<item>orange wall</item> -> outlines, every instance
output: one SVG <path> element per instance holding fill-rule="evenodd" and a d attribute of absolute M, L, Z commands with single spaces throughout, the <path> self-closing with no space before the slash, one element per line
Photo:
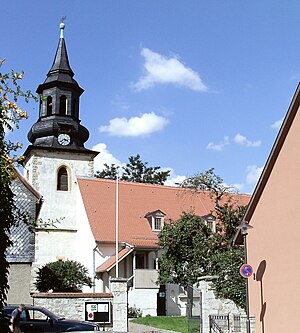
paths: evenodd
<path fill-rule="evenodd" d="M 252 217 L 250 223 L 254 228 L 249 230 L 248 241 L 248 261 L 253 267 L 256 274 L 259 266 L 265 264 L 265 270 L 261 281 L 249 280 L 250 304 L 250 314 L 254 314 L 256 318 L 256 333 L 271 333 L 300 332 L 300 249 L 300 117 L 299 109 L 270 176 Z M 265 304 L 265 314 L 261 322 L 260 318 L 264 302 Z"/>

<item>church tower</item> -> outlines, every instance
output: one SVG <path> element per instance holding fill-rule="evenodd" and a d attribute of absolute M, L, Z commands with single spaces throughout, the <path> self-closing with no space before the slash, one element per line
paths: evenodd
<path fill-rule="evenodd" d="M 78 229 L 76 211 L 77 204 L 80 196 L 77 183 L 77 176 L 94 177 L 94 158 L 98 153 L 85 148 L 84 144 L 88 140 L 89 132 L 80 122 L 79 111 L 80 97 L 84 90 L 79 85 L 74 78 L 74 73 L 70 66 L 64 36 L 65 24 L 60 23 L 60 38 L 53 63 L 44 82 L 39 85 L 36 92 L 40 95 L 39 115 L 38 119 L 33 125 L 28 134 L 28 138 L 31 143 L 24 153 L 24 175 L 37 191 L 43 195 L 44 202 L 40 214 L 43 223 L 49 224 L 45 230 L 39 230 L 36 234 L 36 256 L 37 266 L 60 259 L 72 259 L 74 248 L 76 240 L 76 234 Z M 56 226 L 51 226 L 52 221 Z M 67 248 L 65 244 L 70 244 Z"/>

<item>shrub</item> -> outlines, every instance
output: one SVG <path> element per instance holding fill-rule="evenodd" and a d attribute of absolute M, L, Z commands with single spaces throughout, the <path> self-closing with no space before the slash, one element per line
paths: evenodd
<path fill-rule="evenodd" d="M 43 292 L 47 292 L 51 290 L 55 292 L 80 292 L 82 287 L 82 286 L 86 285 L 90 287 L 92 286 L 92 281 L 88 274 L 88 270 L 83 265 L 78 262 L 70 260 L 64 261 L 59 260 L 59 261 L 47 263 L 47 264 L 38 269 L 35 285 L 38 291 Z"/>
<path fill-rule="evenodd" d="M 128 307 L 128 318 L 135 318 L 142 317 L 142 313 L 141 309 L 139 309 L 135 307 Z"/>

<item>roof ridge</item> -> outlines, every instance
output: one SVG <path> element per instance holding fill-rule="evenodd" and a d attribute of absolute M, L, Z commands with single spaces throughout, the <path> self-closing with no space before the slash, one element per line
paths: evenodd
<path fill-rule="evenodd" d="M 209 190 L 196 190 L 188 188 L 184 188 L 177 186 L 166 185 L 156 184 L 147 183 L 135 182 L 120 180 L 119 181 L 119 185 L 126 185 L 142 187 L 150 187 L 164 189 L 172 189 L 172 190 L 176 189 L 180 191 L 188 190 L 193 191 L 195 191 L 199 193 L 209 193 Z M 78 176 L 77 179 L 83 179 L 81 180 L 100 182 L 114 184 L 116 183 L 116 180 L 103 178 Z M 231 196 L 236 196 L 240 197 L 242 196 L 247 197 L 251 197 L 251 194 L 243 193 L 233 193 L 229 192 L 227 193 Z"/>

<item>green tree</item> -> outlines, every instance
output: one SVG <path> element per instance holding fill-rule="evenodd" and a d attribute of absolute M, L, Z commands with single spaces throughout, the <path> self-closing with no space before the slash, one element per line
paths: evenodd
<path fill-rule="evenodd" d="M 6 259 L 5 254 L 7 249 L 11 244 L 9 237 L 9 233 L 12 226 L 19 222 L 20 217 L 14 204 L 13 194 L 10 188 L 10 185 L 14 175 L 13 169 L 15 164 L 21 161 L 16 152 L 21 146 L 19 142 L 14 143 L 6 139 L 6 131 L 12 131 L 19 126 L 19 121 L 24 118 L 27 118 L 27 112 L 19 108 L 17 103 L 20 98 L 28 102 L 30 98 L 37 98 L 29 91 L 23 92 L 20 87 L 19 82 L 23 77 L 23 73 L 19 73 L 12 71 L 9 73 L 0 73 L 0 214 L 1 218 L 0 239 L 0 311 L 3 307 L 6 300 L 6 295 L 8 288 L 8 271 L 9 265 Z M 0 68 L 4 61 L 0 60 Z"/>
<path fill-rule="evenodd" d="M 104 163 L 104 169 L 101 171 L 97 171 L 95 175 L 98 178 L 111 179 L 116 180 L 117 175 L 119 168 L 119 166 L 114 165 L 116 164 L 111 164 L 110 166 L 106 163 Z"/>
<path fill-rule="evenodd" d="M 205 190 L 209 192 L 215 204 L 215 210 L 211 213 L 216 217 L 217 225 L 217 233 L 213 234 L 203 227 L 206 223 L 202 218 L 189 213 L 183 213 L 179 220 L 165 225 L 159 237 L 160 246 L 164 249 L 164 253 L 160 260 L 159 279 L 160 283 L 172 282 L 180 285 L 186 288 L 189 285 L 196 284 L 201 276 L 213 276 L 211 282 L 215 292 L 216 297 L 224 299 L 230 299 L 236 303 L 239 307 L 245 307 L 245 282 L 239 273 L 239 269 L 243 262 L 243 249 L 232 247 L 232 239 L 236 229 L 245 211 L 246 207 L 238 205 L 233 198 L 232 194 L 229 192 L 230 188 L 224 185 L 222 178 L 218 176 L 214 173 L 214 168 L 184 181 L 182 187 L 194 190 Z"/>
<path fill-rule="evenodd" d="M 158 184 L 163 185 L 166 180 L 170 174 L 169 170 L 165 171 L 161 171 L 161 167 L 157 166 L 153 167 L 148 167 L 148 162 L 143 162 L 139 154 L 135 156 L 128 157 L 129 163 L 128 163 L 120 169 L 123 169 L 119 178 L 121 180 L 142 183 Z M 110 166 L 104 163 L 104 169 L 101 171 L 97 171 L 95 176 L 98 178 L 116 179 L 119 167 L 114 164 Z"/>
<path fill-rule="evenodd" d="M 59 260 L 59 261 L 47 263 L 47 264 L 38 269 L 35 285 L 38 291 L 42 292 L 46 292 L 52 290 L 55 292 L 80 292 L 82 287 L 86 285 L 90 287 L 92 286 L 92 281 L 88 274 L 88 270 L 81 264 L 79 262 L 70 260 L 64 261 Z"/>
<path fill-rule="evenodd" d="M 201 217 L 185 212 L 178 220 L 164 225 L 164 227 L 159 236 L 159 244 L 164 250 L 162 257 L 160 258 L 159 273 L 159 279 L 161 283 L 172 283 L 182 285 L 185 289 L 189 286 L 197 282 L 199 276 L 206 275 L 207 267 L 209 263 L 209 258 L 210 246 L 209 237 L 211 233 L 210 229 L 206 226 L 204 221 Z"/>

